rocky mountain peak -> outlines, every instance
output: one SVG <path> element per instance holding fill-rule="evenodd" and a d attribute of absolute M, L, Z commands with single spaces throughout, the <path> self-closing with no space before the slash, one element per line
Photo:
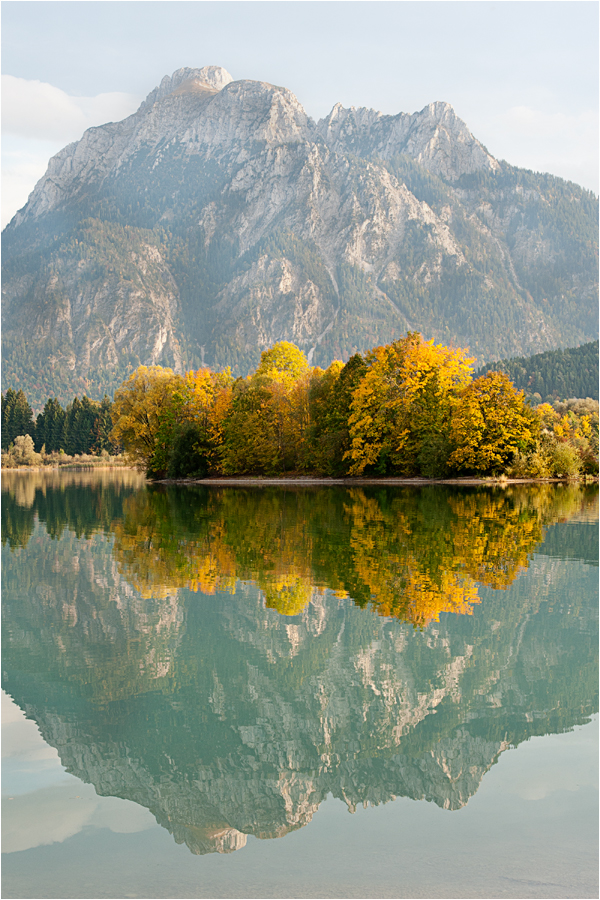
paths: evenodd
<path fill-rule="evenodd" d="M 162 80 L 160 85 L 150 92 L 140 107 L 140 110 L 146 109 L 184 86 L 202 85 L 218 92 L 233 80 L 232 76 L 224 68 L 217 66 L 207 66 L 200 68 L 183 67 L 177 70 L 170 76 L 165 76 Z"/>
<path fill-rule="evenodd" d="M 262 350 L 281 340 L 296 342 L 313 365 L 324 366 L 414 329 L 437 341 L 470 347 L 480 362 L 590 341 L 597 336 L 597 261 L 589 236 L 597 234 L 597 201 L 573 186 L 513 168 L 494 159 L 447 102 L 435 102 L 414 113 L 388 115 L 370 108 L 336 106 L 316 124 L 288 88 L 256 80 L 234 80 L 223 68 L 208 66 L 178 69 L 151 92 L 138 111 L 122 121 L 91 128 L 50 160 L 47 172 L 3 233 L 3 379 L 47 397 L 61 391 L 61 403 L 94 384 L 100 398 L 139 363 L 174 367 L 231 366 L 236 375 L 256 368 Z M 575 234 L 576 254 L 562 237 Z"/>
<path fill-rule="evenodd" d="M 429 104 L 420 111 L 412 114 L 402 113 L 392 116 L 367 108 L 344 108 L 339 102 L 334 106 L 330 114 L 318 122 L 317 129 L 330 148 L 341 154 L 349 153 L 371 159 L 390 159 L 399 154 L 410 156 L 430 171 L 450 181 L 458 179 L 462 175 L 480 170 L 497 171 L 498 163 L 473 136 L 465 124 L 456 114 L 450 103 L 437 101 Z"/>
<path fill-rule="evenodd" d="M 451 104 L 445 101 L 434 101 L 426 106 L 421 112 L 421 116 L 426 111 L 432 119 L 436 121 L 441 121 L 446 118 L 450 120 L 458 118 Z"/>

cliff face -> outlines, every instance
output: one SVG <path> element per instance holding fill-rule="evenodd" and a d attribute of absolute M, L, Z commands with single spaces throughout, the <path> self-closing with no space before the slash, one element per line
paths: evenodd
<path fill-rule="evenodd" d="M 181 69 L 163 80 L 134 115 L 94 129 L 56 155 L 25 205 L 3 232 L 5 377 L 64 391 L 86 379 L 91 391 L 117 383 L 132 364 L 231 366 L 239 374 L 255 366 L 261 350 L 280 339 L 295 341 L 317 365 L 389 341 L 411 328 L 437 340 L 469 345 L 480 362 L 593 339 L 596 335 L 596 201 L 590 193 L 557 179 L 516 169 L 493 158 L 446 103 L 433 103 L 413 115 L 385 116 L 373 110 L 335 107 L 327 118 L 313 123 L 290 90 L 261 82 L 235 81 L 222 68 Z"/>
<path fill-rule="evenodd" d="M 338 102 L 327 117 L 319 121 L 318 130 L 330 148 L 341 154 L 350 154 L 373 159 L 388 160 L 400 154 L 407 155 L 432 173 L 452 182 L 464 175 L 478 172 L 497 173 L 501 166 L 473 136 L 464 123 L 457 116 L 449 103 L 435 101 L 413 116 L 403 113 L 393 116 L 387 116 L 374 110 L 362 108 L 345 109 Z"/>

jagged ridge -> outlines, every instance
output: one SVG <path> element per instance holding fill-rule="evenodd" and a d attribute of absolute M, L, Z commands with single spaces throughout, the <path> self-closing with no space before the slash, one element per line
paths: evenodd
<path fill-rule="evenodd" d="M 149 94 L 136 113 L 121 122 L 94 128 L 56 155 L 25 205 L 3 233 L 4 288 L 3 325 L 5 384 L 69 399 L 74 387 L 95 394 L 115 385 L 138 362 L 183 367 L 205 363 L 243 373 L 255 366 L 261 350 L 280 339 L 295 341 L 318 365 L 392 339 L 411 328 L 441 341 L 469 345 L 481 362 L 593 340 L 597 330 L 597 203 L 592 194 L 559 179 L 518 170 L 493 158 L 446 103 L 433 103 L 414 115 L 385 116 L 373 110 L 335 107 L 328 117 L 315 124 L 289 90 L 262 82 L 236 81 L 219 67 L 179 70 Z"/>

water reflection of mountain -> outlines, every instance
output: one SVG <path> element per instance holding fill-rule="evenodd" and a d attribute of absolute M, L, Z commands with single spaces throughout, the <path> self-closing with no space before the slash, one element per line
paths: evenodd
<path fill-rule="evenodd" d="M 297 616 L 283 616 L 265 604 L 265 594 L 251 584 L 237 584 L 236 593 L 197 594 L 183 587 L 145 600 L 123 575 L 123 559 L 116 559 L 112 539 L 100 534 L 78 539 L 68 528 L 53 542 L 38 523 L 26 545 L 4 551 L 3 629 L 5 688 L 36 722 L 67 768 L 103 794 L 128 798 L 150 809 L 162 825 L 197 853 L 232 850 L 244 844 L 246 834 L 275 838 L 307 823 L 329 791 L 352 807 L 403 796 L 430 800 L 450 810 L 464 806 L 502 750 L 535 734 L 564 731 L 597 711 L 597 571 L 580 561 L 556 559 L 565 525 L 554 528 L 552 556 L 536 555 L 508 589 L 479 588 L 479 604 L 471 616 L 443 615 L 423 631 L 400 619 L 381 616 L 327 590 L 313 588 L 308 602 Z"/>

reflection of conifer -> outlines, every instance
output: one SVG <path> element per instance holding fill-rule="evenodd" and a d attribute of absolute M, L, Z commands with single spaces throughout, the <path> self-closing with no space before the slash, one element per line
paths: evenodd
<path fill-rule="evenodd" d="M 33 532 L 34 526 L 34 512 L 32 509 L 25 507 L 13 502 L 8 502 L 4 498 L 1 507 L 1 518 L 2 522 L 1 526 L 2 542 L 3 546 L 7 544 L 11 549 L 27 546 L 29 540 Z"/>

